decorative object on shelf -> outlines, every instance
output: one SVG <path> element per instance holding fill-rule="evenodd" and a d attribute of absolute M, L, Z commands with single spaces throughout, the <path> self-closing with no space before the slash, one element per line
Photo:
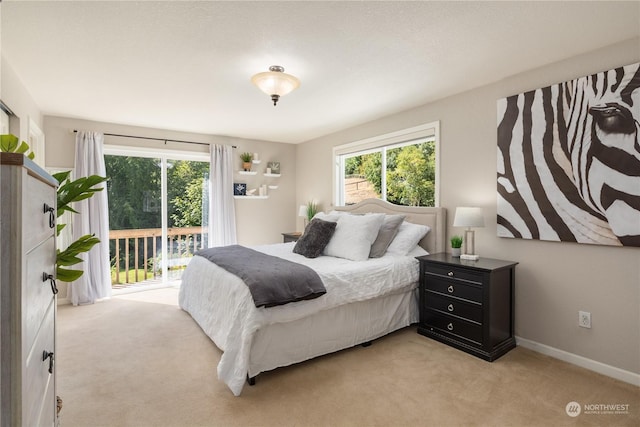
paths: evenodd
<path fill-rule="evenodd" d="M 463 238 L 461 236 L 455 235 L 450 238 L 452 252 L 452 256 L 455 257 L 460 257 L 461 255 L 461 247 L 463 242 Z"/>
<path fill-rule="evenodd" d="M 259 188 L 259 196 L 267 196 L 267 186 L 263 184 Z"/>
<path fill-rule="evenodd" d="M 234 183 L 234 196 L 245 196 L 247 187 L 245 183 Z"/>
<path fill-rule="evenodd" d="M 246 171 L 250 171 L 251 169 L 252 164 L 253 156 L 250 152 L 245 152 L 239 155 L 243 163 L 243 170 Z"/>
<path fill-rule="evenodd" d="M 254 196 L 257 190 L 257 189 L 254 188 L 254 189 L 247 190 L 246 193 L 247 196 Z"/>
<path fill-rule="evenodd" d="M 640 119 L 640 110 L 634 101 L 640 97 L 640 86 L 638 82 L 640 63 L 634 63 L 523 93 L 498 100 L 497 156 L 498 160 L 497 189 L 497 236 L 504 237 L 558 241 L 568 241 L 587 244 L 640 247 L 640 179 L 638 175 L 638 123 Z"/>
<path fill-rule="evenodd" d="M 478 207 L 457 207 L 456 210 L 453 225 L 455 227 L 466 227 L 464 241 L 465 245 L 464 252 L 460 257 L 461 259 L 468 260 L 478 260 L 479 256 L 475 252 L 475 231 L 470 228 L 475 227 L 484 227 L 484 218 L 482 209 Z"/>
<path fill-rule="evenodd" d="M 268 95 L 270 95 L 274 106 L 276 105 L 280 97 L 289 93 L 299 87 L 300 83 L 299 79 L 292 75 L 284 73 L 284 67 L 276 65 L 269 67 L 269 72 L 262 72 L 254 75 L 251 80 L 258 88 Z"/>
<path fill-rule="evenodd" d="M 280 162 L 268 162 L 267 165 L 267 174 L 280 174 Z M 269 171 L 270 169 L 270 173 Z"/>

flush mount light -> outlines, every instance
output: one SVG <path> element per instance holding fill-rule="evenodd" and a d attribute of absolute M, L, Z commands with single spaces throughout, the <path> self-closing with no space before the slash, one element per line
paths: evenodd
<path fill-rule="evenodd" d="M 253 76 L 251 80 L 257 87 L 265 93 L 271 96 L 274 106 L 276 105 L 280 97 L 289 93 L 296 89 L 300 84 L 299 79 L 292 75 L 284 73 L 284 67 L 275 65 L 270 67 L 268 72 L 259 73 Z"/>

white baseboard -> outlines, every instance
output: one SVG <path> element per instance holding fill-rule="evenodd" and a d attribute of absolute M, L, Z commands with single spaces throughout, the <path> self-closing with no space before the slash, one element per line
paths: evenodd
<path fill-rule="evenodd" d="M 67 298 L 58 298 L 57 301 L 57 305 L 60 305 L 71 304 L 70 300 Z"/>
<path fill-rule="evenodd" d="M 516 336 L 516 341 L 517 345 L 548 356 L 573 364 L 612 378 L 640 387 L 640 374 L 635 373 L 628 371 L 571 353 L 533 341 Z"/>

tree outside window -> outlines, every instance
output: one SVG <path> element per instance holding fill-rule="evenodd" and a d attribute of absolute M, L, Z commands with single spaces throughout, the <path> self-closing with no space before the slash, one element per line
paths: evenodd
<path fill-rule="evenodd" d="M 379 198 L 395 204 L 407 206 L 435 206 L 435 184 L 436 166 L 435 140 L 431 138 L 422 141 L 397 144 L 364 153 L 353 153 L 341 156 L 344 169 L 341 178 L 345 204 L 353 204 L 370 197 Z"/>

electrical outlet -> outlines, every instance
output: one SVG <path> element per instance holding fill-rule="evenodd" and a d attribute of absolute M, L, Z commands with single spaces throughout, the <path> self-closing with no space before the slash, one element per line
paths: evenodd
<path fill-rule="evenodd" d="M 578 326 L 585 328 L 591 328 L 591 312 L 579 311 Z"/>

